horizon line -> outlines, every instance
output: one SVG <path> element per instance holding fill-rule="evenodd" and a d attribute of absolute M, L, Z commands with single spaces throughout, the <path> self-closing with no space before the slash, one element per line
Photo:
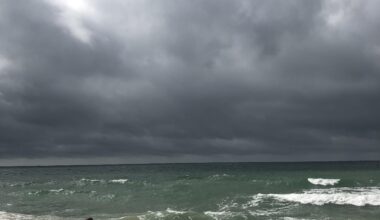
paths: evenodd
<path fill-rule="evenodd" d="M 119 163 L 89 164 L 67 164 L 45 165 L 0 165 L 0 168 L 16 168 L 51 167 L 70 167 L 99 166 L 115 166 L 132 165 L 136 166 L 143 165 L 162 165 L 177 164 L 181 165 L 186 164 L 239 164 L 247 164 L 252 163 L 261 164 L 278 163 L 276 164 L 293 163 L 361 163 L 365 162 L 376 163 L 380 163 L 380 160 L 339 160 L 325 161 L 320 161 L 229 161 L 231 162 L 226 161 L 198 162 L 158 162 L 136 163 Z"/>

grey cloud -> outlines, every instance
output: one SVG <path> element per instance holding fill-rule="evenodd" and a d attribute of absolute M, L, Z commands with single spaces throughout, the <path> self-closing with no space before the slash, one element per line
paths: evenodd
<path fill-rule="evenodd" d="M 380 104 L 380 67 L 377 61 L 380 55 L 378 15 L 371 9 L 379 5 L 373 0 L 344 6 L 337 1 L 234 1 L 141 1 L 133 4 L 127 1 L 89 1 L 99 17 L 94 21 L 82 15 L 78 21 L 91 35 L 89 44 L 80 40 L 65 26 L 60 23 L 63 9 L 46 1 L 24 2 L 2 1 L 0 9 L 0 56 L 10 60 L 12 64 L 0 70 L 0 157 L 5 161 L 14 158 L 44 159 L 55 158 L 80 158 L 87 159 L 103 157 L 112 158 L 143 158 L 139 161 L 154 162 L 152 158 L 161 157 L 170 162 L 185 156 L 187 161 L 246 160 L 278 160 L 373 159 L 380 155 L 379 141 L 380 137 Z M 345 17 L 330 14 L 338 10 L 346 10 Z"/>

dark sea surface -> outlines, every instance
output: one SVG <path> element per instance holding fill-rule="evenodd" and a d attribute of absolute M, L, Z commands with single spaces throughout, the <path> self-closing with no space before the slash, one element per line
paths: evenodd
<path fill-rule="evenodd" d="M 0 219 L 84 219 L 90 216 L 96 219 L 187 219 L 191 220 L 204 219 L 282 219 L 286 220 L 305 219 L 380 219 L 380 162 L 328 162 L 324 163 L 232 163 L 129 165 L 90 166 L 30 167 L 0 167 Z"/>

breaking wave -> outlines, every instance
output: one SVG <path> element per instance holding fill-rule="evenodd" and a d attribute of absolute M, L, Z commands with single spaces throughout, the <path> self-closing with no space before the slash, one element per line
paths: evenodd
<path fill-rule="evenodd" d="M 342 187 L 343 188 L 316 189 L 305 191 L 301 193 L 279 194 L 258 194 L 263 197 L 273 198 L 280 201 L 293 202 L 304 204 L 321 205 L 329 204 L 344 205 L 364 206 L 368 205 L 373 206 L 380 206 L 380 188 L 376 187 L 360 187 L 356 188 Z"/>
<path fill-rule="evenodd" d="M 210 211 L 205 211 L 203 214 L 216 220 L 223 219 L 229 219 L 240 218 L 245 219 L 267 217 L 276 217 L 276 219 L 293 220 L 307 219 L 305 218 L 295 218 L 289 215 L 298 208 L 300 204 L 312 205 L 316 205 L 320 206 L 329 204 L 338 205 L 367 206 L 380 206 L 380 187 L 341 187 L 339 188 L 317 189 L 306 190 L 298 193 L 278 194 L 265 194 L 259 193 L 245 199 L 244 197 L 236 197 L 232 199 L 227 199 L 218 204 L 219 209 Z"/>
<path fill-rule="evenodd" d="M 216 219 L 214 220 L 229 219 L 238 217 L 242 218 L 247 219 L 247 215 L 241 212 L 227 211 L 208 211 L 200 212 L 186 211 L 182 211 L 174 210 L 169 208 L 163 211 L 149 211 L 146 213 L 141 215 L 135 216 L 140 220 L 146 220 L 157 219 L 157 220 L 166 219 Z M 119 218 L 122 219 L 129 219 L 127 218 Z M 127 217 L 129 216 L 124 216 Z"/>
<path fill-rule="evenodd" d="M 82 186 L 89 184 L 91 185 L 96 184 L 110 184 L 108 183 L 115 184 L 113 183 L 121 184 L 125 184 L 130 181 L 127 179 L 113 179 L 109 180 L 99 179 L 93 179 L 83 178 L 78 181 L 75 181 L 77 185 L 81 185 Z"/>
<path fill-rule="evenodd" d="M 153 219 L 157 218 L 160 219 L 170 216 L 175 216 L 187 214 L 187 212 L 185 211 L 181 211 L 175 210 L 168 208 L 164 211 L 149 211 L 145 214 L 139 215 L 136 217 L 140 220 Z"/>
<path fill-rule="evenodd" d="M 204 212 L 205 215 L 210 217 L 216 220 L 223 219 L 227 219 L 241 217 L 239 218 L 247 219 L 247 216 L 244 214 L 240 212 L 224 211 L 208 211 Z"/>
<path fill-rule="evenodd" d="M 325 186 L 330 185 L 335 185 L 339 183 L 340 181 L 340 179 L 331 179 L 315 178 L 308 178 L 308 181 L 313 184 L 316 185 L 321 185 Z"/>
<path fill-rule="evenodd" d="M 78 185 L 81 186 L 82 186 L 90 184 L 92 185 L 93 184 L 104 184 L 107 182 L 101 179 L 93 179 L 83 178 L 74 182 Z"/>
<path fill-rule="evenodd" d="M 230 177 L 230 175 L 224 173 L 222 174 L 215 174 L 208 177 L 208 179 L 215 180 L 222 179 L 223 178 Z"/>
<path fill-rule="evenodd" d="M 37 216 L 25 214 L 12 213 L 1 211 L 0 212 L 0 219 L 3 220 L 61 220 L 65 219 L 65 218 L 54 216 L 47 215 L 41 216 Z"/>
<path fill-rule="evenodd" d="M 108 182 L 110 183 L 117 183 L 124 184 L 128 182 L 128 179 L 113 179 Z"/>
<path fill-rule="evenodd" d="M 26 193 L 29 195 L 38 195 L 53 194 L 70 195 L 75 193 L 75 191 L 71 190 L 66 190 L 62 188 L 58 189 L 42 190 L 33 191 Z"/>

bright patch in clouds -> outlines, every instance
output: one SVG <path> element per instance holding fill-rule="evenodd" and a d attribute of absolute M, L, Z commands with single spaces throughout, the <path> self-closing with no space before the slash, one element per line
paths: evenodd
<path fill-rule="evenodd" d="M 70 1 L 60 1 L 60 5 L 61 4 L 69 9 L 77 12 L 80 13 L 86 12 L 87 9 L 87 12 L 89 8 L 90 8 L 87 2 L 83 0 L 74 0 Z"/>
<path fill-rule="evenodd" d="M 326 2 L 325 11 L 325 16 L 327 24 L 331 27 L 335 27 L 336 28 L 340 26 L 344 26 L 345 24 L 349 22 L 350 16 L 351 15 L 353 14 L 353 10 L 359 6 L 355 4 L 355 2 L 347 0 L 331 0 L 333 1 L 328 1 Z"/>
<path fill-rule="evenodd" d="M 82 42 L 87 44 L 91 44 L 91 38 L 93 34 L 86 26 L 85 22 L 95 22 L 97 19 L 97 14 L 95 8 L 91 6 L 90 2 L 83 0 L 59 0 L 57 1 L 51 1 L 54 5 L 61 9 L 61 15 L 58 21 L 59 24 L 67 28 L 73 36 Z"/>
<path fill-rule="evenodd" d="M 6 74 L 5 73 L 5 69 L 11 65 L 11 61 L 7 58 L 1 55 L 0 56 L 0 75 Z"/>

